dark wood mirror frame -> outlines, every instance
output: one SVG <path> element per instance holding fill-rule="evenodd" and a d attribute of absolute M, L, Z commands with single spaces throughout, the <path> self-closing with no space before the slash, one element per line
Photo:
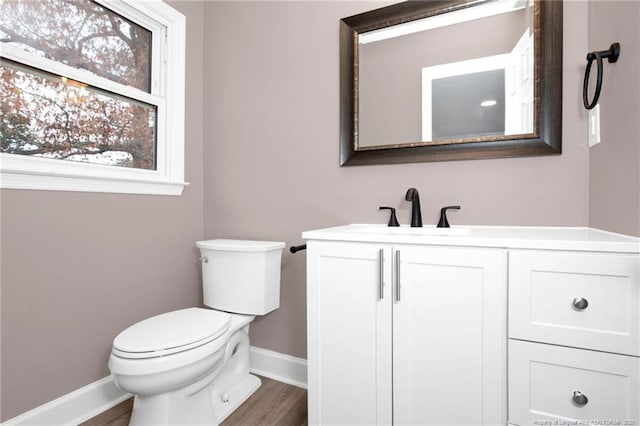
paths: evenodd
<path fill-rule="evenodd" d="M 433 1 L 407 1 L 342 19 L 340 23 L 340 166 L 482 159 L 560 154 L 562 135 L 562 68 L 563 46 L 563 3 L 558 0 L 536 0 L 534 8 L 534 109 L 534 133 L 525 137 L 521 135 L 486 138 L 477 138 L 472 141 L 455 141 L 447 144 L 409 143 L 396 147 L 358 149 L 358 34 L 476 5 L 478 3 L 465 0 L 452 0 Z"/>

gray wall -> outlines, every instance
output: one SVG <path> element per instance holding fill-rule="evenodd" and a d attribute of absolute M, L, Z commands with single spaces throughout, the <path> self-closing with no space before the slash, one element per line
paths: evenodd
<path fill-rule="evenodd" d="M 593 201 L 605 176 L 589 180 L 590 154 L 586 146 L 586 114 L 581 104 L 581 87 L 587 41 L 588 6 L 584 1 L 565 3 L 564 154 L 554 157 L 338 168 L 338 19 L 380 5 L 372 2 L 276 2 L 198 3 L 177 1 L 171 5 L 187 15 L 187 180 L 192 182 L 182 197 L 164 197 L 5 190 L 1 192 L 2 234 L 2 416 L 4 420 L 108 375 L 106 364 L 113 337 L 127 325 L 154 314 L 201 303 L 199 267 L 193 242 L 201 238 L 225 237 L 275 239 L 297 244 L 302 230 L 353 222 L 383 223 L 386 217 L 376 209 L 381 204 L 397 206 L 401 222 L 407 223 L 411 211 L 402 196 L 409 186 L 420 189 L 425 223 L 435 223 L 440 205 L 462 203 L 463 211 L 449 215 L 453 224 L 542 225 L 585 226 L 606 207 Z M 284 253 L 280 309 L 254 322 L 251 327 L 252 345 L 305 357 L 305 255 Z M 626 207 L 614 216 L 603 215 L 596 226 L 612 229 L 619 221 L 637 225 L 638 210 Z M 639 191 L 638 180 L 624 179 L 619 184 L 620 197 L 634 197 Z M 601 145 L 620 159 L 638 153 L 625 144 Z M 637 119 L 640 108 L 631 99 L 618 108 Z M 637 126 L 620 134 L 621 139 L 638 141 Z M 636 14 L 627 25 L 632 34 L 640 21 Z M 603 97 L 611 96 L 608 91 L 615 83 L 606 80 Z M 637 173 L 638 160 L 624 167 Z"/>
<path fill-rule="evenodd" d="M 1 311 L 2 355 L 1 363 L 2 421 L 10 418 L 108 375 L 107 363 L 112 339 L 127 326 L 144 318 L 170 310 L 197 305 L 201 302 L 200 273 L 194 242 L 203 236 L 202 169 L 202 3 L 180 2 L 172 5 L 187 16 L 187 59 L 186 180 L 191 183 L 181 197 L 52 192 L 46 191 L 1 190 L 2 293 Z"/>
<path fill-rule="evenodd" d="M 586 115 L 581 104 L 581 80 L 587 48 L 587 3 L 567 1 L 565 13 L 564 105 L 563 155 L 550 157 L 351 167 L 338 167 L 339 103 L 339 19 L 371 8 L 380 4 L 368 2 L 258 2 L 213 2 L 205 4 L 205 103 L 204 182 L 205 236 L 278 239 L 293 244 L 301 242 L 300 233 L 304 230 L 349 223 L 384 223 L 387 214 L 377 211 L 380 204 L 399 208 L 399 220 L 406 224 L 410 217 L 409 204 L 403 200 L 405 190 L 413 185 L 420 190 L 424 223 L 436 223 L 440 206 L 462 204 L 461 212 L 449 215 L 452 224 L 535 225 L 562 225 L 585 226 L 588 222 L 588 150 L 586 142 Z M 303 254 L 283 254 L 281 309 L 253 322 L 251 332 L 253 345 L 301 357 L 306 357 L 305 324 L 305 260 Z"/>
<path fill-rule="evenodd" d="M 601 125 L 601 143 L 590 150 L 589 203 L 589 226 L 640 236 L 640 80 L 638 70 L 640 70 L 640 1 L 591 1 L 589 8 L 589 50 L 606 50 L 614 40 L 621 44 L 621 52 L 619 60 L 612 65 L 605 61 L 603 87 L 600 99 Z M 595 74 L 595 63 L 591 72 Z"/>

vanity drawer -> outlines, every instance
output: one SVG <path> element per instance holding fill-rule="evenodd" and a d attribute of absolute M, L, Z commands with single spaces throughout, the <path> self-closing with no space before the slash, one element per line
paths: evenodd
<path fill-rule="evenodd" d="M 620 254 L 531 251 L 511 250 L 509 254 L 509 337 L 631 355 L 640 355 L 640 257 Z"/>
<path fill-rule="evenodd" d="M 509 339 L 509 423 L 520 426 L 536 424 L 559 424 L 552 421 L 590 421 L 594 424 L 619 425 L 640 425 L 639 388 L 640 358 L 635 357 L 514 340 Z"/>

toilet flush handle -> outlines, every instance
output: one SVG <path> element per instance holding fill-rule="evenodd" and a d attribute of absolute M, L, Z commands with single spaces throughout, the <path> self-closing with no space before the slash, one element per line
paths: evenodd
<path fill-rule="evenodd" d="M 208 258 L 206 256 L 202 256 L 197 259 L 199 260 L 203 263 L 208 263 Z"/>

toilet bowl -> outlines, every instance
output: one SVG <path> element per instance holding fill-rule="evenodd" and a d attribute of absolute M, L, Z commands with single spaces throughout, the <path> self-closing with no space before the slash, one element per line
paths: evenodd
<path fill-rule="evenodd" d="M 205 305 L 215 308 L 219 304 L 240 313 L 204 308 L 189 308 L 166 313 L 142 321 L 121 332 L 114 340 L 109 365 L 115 385 L 135 396 L 130 425 L 218 425 L 250 396 L 261 384 L 260 380 L 249 373 L 249 344 L 248 327 L 254 316 L 246 313 L 263 314 L 277 308 L 279 303 L 280 255 L 284 243 L 234 240 L 210 240 L 196 243 L 201 250 L 203 266 L 203 285 L 205 289 Z M 248 293 L 239 297 L 238 286 Z"/>

